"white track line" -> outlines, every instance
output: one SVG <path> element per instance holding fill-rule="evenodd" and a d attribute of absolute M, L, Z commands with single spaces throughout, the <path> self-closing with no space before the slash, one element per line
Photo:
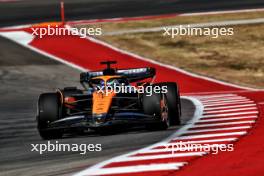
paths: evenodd
<path fill-rule="evenodd" d="M 218 98 L 206 100 L 199 100 L 203 103 L 207 103 L 211 102 L 209 103 L 213 102 L 211 103 L 221 101 L 225 101 L 230 100 L 228 101 L 235 100 L 250 100 L 248 98 L 242 97 L 233 97 L 231 98 Z"/>
<path fill-rule="evenodd" d="M 35 37 L 30 34 L 23 31 L 18 31 L 14 32 L 0 32 L 0 36 L 5 37 L 3 38 L 7 38 L 23 46 L 29 46 L 29 44 L 32 40 L 33 41 L 34 38 Z"/>
<path fill-rule="evenodd" d="M 214 127 L 221 126 L 232 125 L 247 124 L 249 123 L 252 124 L 256 122 L 254 120 L 250 120 L 250 121 L 233 122 L 218 123 L 210 124 L 197 124 L 193 126 L 193 128 L 204 127 Z"/>
<path fill-rule="evenodd" d="M 238 139 L 234 137 L 230 138 L 223 138 L 217 139 L 201 140 L 197 140 L 184 142 L 180 141 L 182 144 L 194 144 L 205 143 L 220 142 L 228 142 L 235 141 Z M 169 143 L 164 145 L 166 148 L 166 146 L 171 144 L 173 145 L 178 143 L 180 142 L 171 142 Z"/>
<path fill-rule="evenodd" d="M 234 94 L 220 94 L 218 95 L 208 95 L 194 96 L 196 98 L 200 100 L 207 99 L 217 98 L 230 97 L 235 97 L 238 95 Z"/>
<path fill-rule="evenodd" d="M 218 103 L 212 104 L 206 104 L 208 105 L 203 104 L 205 108 L 206 107 L 219 106 L 227 105 L 238 104 L 250 104 L 255 102 L 251 100 L 248 101 L 234 102 Z"/>
<path fill-rule="evenodd" d="M 247 107 L 253 107 L 251 106 L 256 107 L 256 104 L 245 104 L 243 105 L 239 105 L 225 106 L 220 107 L 208 108 L 204 108 L 205 111 L 215 110 L 226 109 L 236 108 Z"/>
<path fill-rule="evenodd" d="M 199 130 L 190 130 L 186 132 L 186 134 L 193 133 L 208 132 L 220 131 L 229 130 L 235 130 L 244 129 L 248 129 L 252 127 L 250 126 L 241 126 L 239 127 L 234 127 L 220 128 L 209 129 Z"/>
<path fill-rule="evenodd" d="M 217 99 L 212 99 L 206 100 L 208 99 L 200 100 L 202 103 L 211 103 L 225 101 L 229 101 L 244 100 L 250 100 L 248 98 L 242 97 L 234 97 L 230 98 L 223 98 L 219 99 L 221 98 Z"/>
<path fill-rule="evenodd" d="M 159 159 L 174 158 L 186 157 L 195 156 L 201 156 L 207 153 L 205 152 L 186 152 L 184 153 L 176 153 L 172 155 L 173 154 L 167 154 L 155 155 L 139 156 L 133 156 L 121 158 L 117 161 L 120 162 L 136 161 L 149 160 L 155 159 Z"/>
<path fill-rule="evenodd" d="M 222 147 L 221 146 L 226 144 L 222 143 L 224 144 L 211 144 L 201 145 L 203 144 L 191 145 L 190 143 L 190 146 L 185 144 L 179 143 L 177 144 L 172 144 L 168 146 L 164 149 L 156 149 L 153 151 L 154 150 L 143 152 L 145 153 L 139 153 L 142 157 L 145 154 L 154 154 L 152 155 L 145 155 L 146 156 L 152 156 L 163 155 L 161 154 L 155 154 L 161 152 L 167 153 L 170 152 L 169 156 L 170 155 L 174 156 L 172 155 L 179 154 L 181 152 L 188 152 L 192 151 L 199 152 L 207 152 L 202 150 L 205 149 L 218 147 Z"/>
<path fill-rule="evenodd" d="M 236 13 L 253 12 L 264 11 L 264 9 L 263 8 L 260 8 L 256 9 L 251 9 L 233 10 L 216 11 L 202 12 L 187 13 L 177 14 L 171 14 L 171 17 L 176 16 L 174 17 L 181 16 L 199 16 L 208 15 L 221 14 Z M 92 22 L 95 23 L 106 23 L 101 21 L 99 22 L 97 21 L 102 19 L 92 19 L 90 20 L 84 20 L 70 21 L 70 23 L 81 24 L 91 24 Z M 110 19 L 105 19 L 107 23 L 108 22 L 116 22 L 114 21 L 120 22 L 120 20 L 127 21 L 128 21 L 127 18 L 108 18 Z M 137 18 L 142 18 L 142 16 L 138 16 Z"/>
<path fill-rule="evenodd" d="M 177 143 L 172 143 L 164 145 L 165 148 L 159 149 L 155 149 L 147 151 L 146 151 L 143 153 L 138 153 L 142 155 L 147 154 L 154 154 L 151 156 L 155 156 L 156 153 L 164 153 L 173 152 L 169 155 L 173 155 L 177 153 L 174 152 L 187 152 L 192 150 L 197 152 L 199 151 L 192 149 L 197 149 L 197 146 L 200 145 L 199 148 L 200 149 L 205 149 L 209 147 L 207 146 L 213 147 L 220 146 L 224 144 L 225 146 L 225 142 L 230 142 L 235 141 L 235 137 L 234 140 L 224 141 L 223 142 L 223 143 L 218 144 L 210 142 L 204 142 L 192 144 Z M 207 144 L 203 146 L 202 145 L 202 144 Z M 191 145 L 193 145 L 193 147 L 191 147 Z M 152 155 L 148 155 L 146 156 L 150 156 Z M 196 146 L 195 146 L 195 144 L 197 144 Z M 208 144 L 211 143 L 213 144 Z M 188 146 L 189 144 L 190 146 Z M 183 147 L 180 147 L 181 146 Z"/>
<path fill-rule="evenodd" d="M 143 153 L 138 153 L 141 154 L 154 154 L 152 155 L 148 155 L 151 156 L 155 156 L 156 153 L 167 152 L 165 153 L 169 152 L 173 152 L 174 153 L 170 153 L 167 155 L 171 155 L 176 154 L 174 152 L 176 152 L 176 149 L 171 147 L 176 146 L 176 144 L 174 145 L 170 145 L 166 146 L 169 148 L 159 149 L 155 149 L 146 151 Z"/>
<path fill-rule="evenodd" d="M 141 165 L 131 166 L 115 167 L 109 168 L 91 169 L 88 171 L 90 172 L 86 174 L 90 176 L 107 175 L 131 173 L 143 172 L 152 171 L 172 170 L 177 170 L 185 164 L 187 163 L 183 162 L 177 162 L 175 163 L 167 163 L 157 164 Z"/>
<path fill-rule="evenodd" d="M 241 97 L 245 97 L 240 95 L 234 94 L 214 94 L 212 95 L 203 95 L 193 96 L 196 98 L 202 101 L 203 100 L 217 99 L 228 98 Z"/>
<path fill-rule="evenodd" d="M 182 152 L 197 151 L 195 152 L 201 151 L 200 149 L 205 149 L 209 147 L 211 148 L 214 147 L 218 147 L 223 145 L 221 144 L 210 144 L 203 146 L 200 145 L 199 147 L 199 150 L 197 150 L 197 146 L 193 145 L 192 147 L 192 145 L 188 146 L 188 145 L 186 146 L 182 145 L 181 148 L 179 143 L 178 145 L 171 146 L 176 148 L 172 149 L 174 148 L 169 148 L 168 146 L 168 151 L 176 152 L 179 151 L 177 152 Z M 178 153 L 172 153 L 172 155 L 173 155 Z M 142 154 L 144 154 L 143 152 Z M 177 147 L 178 146 L 180 147 Z"/>
<path fill-rule="evenodd" d="M 215 95 L 219 95 L 222 94 L 220 95 L 231 93 L 237 93 L 235 94 L 242 93 L 247 93 L 250 91 L 247 89 L 243 89 L 241 90 L 231 90 L 227 91 L 227 90 L 220 91 L 216 91 L 200 92 L 184 93 L 183 94 L 183 95 L 188 96 L 193 96 L 191 97 L 200 96 L 205 96 L 215 94 Z M 255 89 L 255 91 L 260 91 L 264 89 L 262 89 Z"/>
<path fill-rule="evenodd" d="M 253 12 L 259 12 L 264 11 L 264 8 L 260 8 L 256 9 L 246 9 L 236 10 L 232 10 L 216 11 L 202 12 L 186 13 L 181 14 L 178 16 L 195 16 L 208 15 L 221 14 L 234 13 L 238 13 Z"/>
<path fill-rule="evenodd" d="M 258 111 L 247 111 L 249 112 L 245 112 L 231 113 L 217 114 L 209 115 L 205 115 L 201 116 L 204 118 L 217 117 L 225 117 L 230 116 L 243 115 L 254 114 L 258 114 Z"/>
<path fill-rule="evenodd" d="M 204 120 L 206 119 L 202 119 L 198 122 L 212 122 L 223 121 L 234 120 L 245 119 L 254 118 L 254 119 L 258 117 L 256 116 L 246 116 L 240 117 L 242 116 L 238 117 L 232 117 L 226 118 L 212 119 L 208 119 Z"/>
<path fill-rule="evenodd" d="M 203 105 L 216 105 L 220 104 L 233 103 L 238 103 L 249 102 L 252 100 L 246 99 L 241 99 L 237 100 L 223 100 L 215 102 L 207 102 L 209 103 L 204 102 Z"/>
<path fill-rule="evenodd" d="M 140 33 L 157 32 L 164 31 L 164 28 L 199 28 L 212 27 L 231 26 L 237 25 L 254 24 L 259 24 L 264 23 L 264 18 L 253 18 L 255 19 L 251 19 L 233 20 L 220 21 L 212 22 L 200 23 L 186 24 L 182 24 L 166 26 L 154 27 L 146 28 L 142 28 L 127 30 L 122 30 L 110 32 L 106 32 L 102 35 L 118 35 L 129 34 Z"/>
<path fill-rule="evenodd" d="M 182 136 L 177 138 L 177 139 L 182 140 L 189 139 L 204 138 L 212 137 L 227 136 L 240 135 L 244 135 L 248 132 L 244 131 L 240 131 L 242 132 L 235 132 L 225 133 L 209 134 L 198 135 Z"/>
<path fill-rule="evenodd" d="M 257 110 L 257 109 L 256 105 L 255 107 L 243 108 L 232 109 L 220 110 L 206 110 L 205 113 L 206 114 L 218 113 L 227 112 L 244 111 L 247 110 Z"/>

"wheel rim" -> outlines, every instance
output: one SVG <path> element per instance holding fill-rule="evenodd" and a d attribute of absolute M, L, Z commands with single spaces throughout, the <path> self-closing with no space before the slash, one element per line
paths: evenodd
<path fill-rule="evenodd" d="M 168 108 L 167 101 L 164 95 L 162 95 L 162 100 L 160 101 L 161 111 L 161 118 L 162 122 L 165 122 L 167 126 L 171 125 L 169 123 L 168 112 Z"/>

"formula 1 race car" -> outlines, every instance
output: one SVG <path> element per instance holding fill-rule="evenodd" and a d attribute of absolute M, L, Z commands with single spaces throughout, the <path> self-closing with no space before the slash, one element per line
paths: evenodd
<path fill-rule="evenodd" d="M 108 67 L 101 71 L 84 72 L 80 74 L 80 82 L 83 87 L 82 91 L 76 87 L 67 87 L 63 89 L 57 89 L 56 92 L 41 94 L 38 101 L 37 125 L 40 136 L 44 139 L 50 139 L 61 138 L 63 134 L 71 129 L 95 130 L 101 133 L 109 131 L 111 128 L 130 127 L 139 125 L 144 126 L 150 130 L 164 130 L 171 126 L 180 124 L 181 106 L 178 85 L 173 82 L 169 82 L 153 83 L 156 73 L 155 68 L 149 68 L 115 69 L 110 66 L 117 63 L 114 61 L 100 62 Z M 140 81 L 149 79 L 149 82 L 140 82 Z"/>

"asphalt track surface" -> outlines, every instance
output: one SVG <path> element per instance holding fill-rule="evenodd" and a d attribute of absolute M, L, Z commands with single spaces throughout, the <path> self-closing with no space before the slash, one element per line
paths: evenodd
<path fill-rule="evenodd" d="M 52 152 L 41 155 L 36 152 L 31 152 L 31 144 L 46 143 L 46 141 L 41 140 L 37 132 L 35 119 L 37 99 L 40 93 L 53 90 L 57 87 L 71 86 L 78 85 L 79 72 L 76 70 L 45 57 L 32 52 L 5 39 L 0 38 L 0 46 L 1 50 L 0 63 L 0 94 L 2 103 L 0 105 L 1 118 L 0 135 L 0 165 L 1 175 L 34 175 L 38 172 L 38 175 L 59 175 L 68 174 L 72 172 L 78 171 L 82 168 L 126 152 L 141 148 L 159 141 L 167 137 L 171 134 L 176 131 L 178 127 L 172 128 L 166 131 L 148 132 L 143 129 L 137 129 L 107 136 L 100 136 L 96 134 L 90 133 L 83 135 L 69 135 L 59 141 L 60 143 L 95 144 L 102 144 L 103 152 L 91 152 L 81 156 L 79 153 L 67 152 Z M 194 106 L 186 100 L 183 103 L 183 116 L 184 122 L 193 116 Z"/>
<path fill-rule="evenodd" d="M 229 10 L 256 8 L 264 7 L 264 0 L 235 0 L 231 1 L 227 0 L 216 1 L 210 0 L 73 0 L 65 0 L 65 13 L 67 21 L 68 20 L 89 19 L 102 18 L 129 17 L 134 16 L 155 15 L 173 13 L 198 12 L 206 11 Z M 43 1 L 37 0 L 21 0 L 23 1 L 4 2 L 0 2 L 0 26 L 6 26 L 31 23 L 38 23 L 44 21 L 52 21 L 60 19 L 60 11 L 59 0 L 47 0 Z"/>

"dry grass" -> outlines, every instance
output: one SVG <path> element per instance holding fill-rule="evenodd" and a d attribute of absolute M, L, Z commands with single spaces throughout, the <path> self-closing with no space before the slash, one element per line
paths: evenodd
<path fill-rule="evenodd" d="M 259 88 L 264 88 L 264 32 L 264 24 L 262 25 L 252 25 L 234 26 L 234 36 L 223 36 L 216 39 L 206 36 L 178 36 L 173 39 L 162 36 L 162 32 L 150 33 L 142 33 L 113 36 L 102 36 L 101 39 L 118 47 L 138 54 L 154 60 L 181 68 L 192 72 L 241 85 Z M 227 19 L 237 17 L 236 19 L 242 17 L 242 15 L 232 14 L 231 16 L 227 15 L 221 15 L 218 17 L 214 15 L 209 19 L 205 16 L 191 17 L 184 17 L 185 22 L 189 20 L 190 22 L 212 21 L 211 18 L 218 19 Z M 144 23 L 144 26 L 151 27 L 153 20 L 137 22 L 133 26 L 132 22 L 126 23 L 122 23 L 123 27 L 127 28 L 138 25 L 138 23 Z M 104 24 L 113 30 L 113 26 L 121 24 Z M 170 21 L 182 21 L 177 17 L 174 19 L 167 19 Z M 255 13 L 248 15 L 251 16 L 262 17 Z M 245 16 L 242 18 L 246 18 L 249 16 Z"/>

